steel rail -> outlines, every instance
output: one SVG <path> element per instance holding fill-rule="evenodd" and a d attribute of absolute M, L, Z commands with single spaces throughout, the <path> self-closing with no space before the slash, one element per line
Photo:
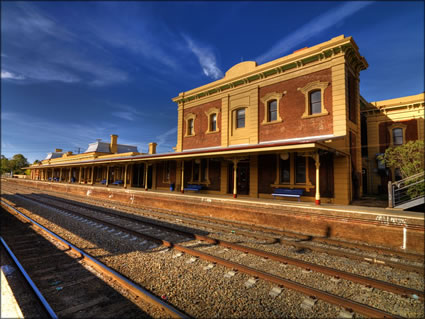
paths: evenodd
<path fill-rule="evenodd" d="M 1 204 L 10 210 L 19 215 L 40 229 L 50 237 L 60 242 L 69 248 L 73 252 L 80 256 L 82 258 L 91 266 L 103 274 L 111 277 L 118 282 L 124 287 L 147 302 L 154 305 L 159 308 L 172 318 L 188 318 L 188 316 L 168 304 L 122 275 L 94 258 L 67 241 L 38 223 L 1 199 Z"/>
<path fill-rule="evenodd" d="M 195 250 L 184 246 L 179 245 L 169 241 L 161 239 L 148 235 L 117 225 L 92 217 L 66 209 L 60 207 L 58 208 L 53 205 L 44 203 L 40 201 L 44 206 L 50 206 L 56 209 L 74 214 L 115 228 L 126 232 L 130 234 L 144 238 L 168 248 L 173 248 L 177 250 L 202 259 L 245 273 L 302 293 L 304 294 L 344 308 L 349 309 L 366 316 L 376 318 L 402 318 L 382 310 L 341 297 L 315 288 L 309 287 L 299 283 L 270 274 L 233 262 Z M 36 202 L 38 200 L 31 199 Z"/>
<path fill-rule="evenodd" d="M 279 230 L 257 225 L 249 225 L 244 223 L 236 222 L 228 220 L 224 220 L 206 216 L 197 216 L 193 214 L 180 212 L 174 212 L 166 209 L 164 213 L 176 216 L 186 216 L 190 218 L 210 221 L 216 223 L 229 224 L 238 227 L 244 227 L 253 230 L 265 232 L 270 232 L 275 234 L 298 238 L 299 240 L 303 240 L 326 243 L 327 244 L 363 250 L 375 252 L 386 255 L 398 255 L 410 260 L 423 262 L 425 257 L 424 255 L 381 247 L 370 246 L 359 243 L 355 243 L 323 237 L 318 237 L 296 233 L 291 231 Z M 135 208 L 147 209 L 146 208 L 136 205 L 131 206 L 118 202 L 119 205 Z M 339 219 L 341 218 L 320 214 L 316 214 L 320 217 L 323 216 L 334 219 Z M 364 221 L 364 219 L 356 218 L 351 218 L 352 222 L 360 221 Z M 379 224 L 379 222 L 367 220 L 365 220 L 374 224 Z M 424 274 L 423 268 L 419 268 L 419 272 Z M 376 260 L 372 258 L 366 261 L 375 262 Z M 156 211 L 160 212 L 163 210 L 155 208 Z M 27 187 L 38 190 L 38 188 L 32 187 Z M 378 264 L 382 264 L 382 261 L 377 261 Z M 117 201 L 111 201 L 109 202 L 117 203 Z M 422 225 L 420 229 L 424 229 Z M 280 241 L 284 241 L 281 238 Z M 385 263 L 389 265 L 389 262 Z"/>
<path fill-rule="evenodd" d="M 376 257 L 367 257 L 351 252 L 350 253 L 327 248 L 318 247 L 304 244 L 288 240 L 278 239 L 270 235 L 270 236 L 265 235 L 263 238 L 274 239 L 275 242 L 285 243 L 300 248 L 306 248 L 325 253 L 357 260 L 365 261 L 376 264 L 389 266 L 410 271 L 414 271 L 423 274 L 425 269 L 422 267 L 404 264 L 375 258 Z M 87 207 L 87 205 L 74 202 L 70 202 L 67 200 L 62 199 L 43 194 L 37 194 L 37 196 L 75 206 L 95 211 L 99 211 L 110 216 L 117 216 L 124 219 L 146 223 L 165 230 L 169 229 L 173 229 L 173 231 L 189 236 L 198 236 L 194 238 L 213 243 L 213 241 L 209 241 L 208 238 L 215 240 L 211 237 L 206 237 L 202 238 L 200 235 L 179 230 L 174 228 L 160 225 L 148 221 L 144 221 L 133 217 L 123 216 L 123 215 L 106 211 L 102 208 L 97 208 Z M 205 222 L 203 226 L 219 229 L 223 229 L 223 227 L 206 224 Z M 260 235 L 253 234 L 252 236 L 256 238 L 262 237 Z M 192 222 L 195 226 L 200 224 Z M 248 236 L 247 232 L 241 231 Z M 189 220 L 188 223 L 192 223 Z"/>
<path fill-rule="evenodd" d="M 79 207 L 96 212 L 122 219 L 145 224 L 170 232 L 170 231 L 175 232 L 188 237 L 224 247 L 262 257 L 283 263 L 322 273 L 323 274 L 340 278 L 364 285 L 391 292 L 402 295 L 415 295 L 424 300 L 424 292 L 422 291 L 390 283 L 335 269 L 288 257 L 244 246 L 230 242 L 207 236 L 180 230 L 157 224 L 153 222 L 145 221 L 135 218 L 121 215 L 117 213 L 107 212 L 100 209 L 87 207 L 78 203 L 65 203 L 69 205 Z M 51 204 L 47 204 L 59 209 L 63 209 L 64 208 Z M 42 196 L 42 197 L 50 200 L 57 200 Z M 56 201 L 63 202 L 61 199 Z M 83 213 L 82 216 L 87 217 Z"/>
<path fill-rule="evenodd" d="M 253 234 L 248 231 L 238 230 L 237 233 L 254 238 L 268 239 L 281 244 L 285 244 L 293 246 L 299 249 L 307 249 L 332 255 L 362 261 L 381 266 L 388 266 L 399 269 L 415 272 L 420 274 L 424 274 L 425 270 L 423 266 L 418 266 L 406 264 L 372 256 L 365 256 L 359 253 L 341 251 L 337 249 L 328 247 L 325 248 L 313 245 L 306 244 L 301 238 L 298 242 L 276 237 L 272 235 L 262 234 Z M 180 218 L 184 218 L 186 223 L 196 225 L 203 224 L 203 226 L 221 230 L 227 230 L 228 226 L 222 225 L 225 221 L 218 219 L 206 217 L 204 218 L 185 213 L 163 212 L 150 210 L 151 213 L 145 213 L 146 209 L 143 209 L 143 214 L 149 216 L 158 217 L 158 214 L 166 214 L 176 216 Z M 45 194 L 36 194 L 39 196 L 74 205 L 87 208 L 85 206 L 74 202 L 70 203 L 71 199 L 67 198 L 66 199 L 62 198 L 61 199 Z M 247 227 L 243 224 L 229 221 L 228 223 L 233 224 L 238 227 Z M 126 207 L 129 209 L 137 209 L 137 207 L 126 205 L 122 203 L 119 203 L 120 206 Z M 204 220 L 209 220 L 215 223 L 219 222 L 219 224 L 212 225 L 205 222 Z M 302 238 L 307 238 L 305 239 L 310 242 L 310 238 L 304 235 L 295 234 Z M 270 229 L 262 227 L 263 231 L 271 231 Z M 376 250 L 372 247 L 366 246 L 372 250 Z M 71 196 L 69 197 L 73 198 L 76 196 Z M 166 220 L 168 218 L 161 217 Z M 416 257 L 420 255 L 413 255 Z M 188 217 L 180 216 L 184 215 Z M 196 222 L 192 220 L 198 220 Z"/>
<path fill-rule="evenodd" d="M 40 302 L 47 312 L 51 318 L 57 319 L 58 317 L 57 315 L 51 307 L 38 288 L 32 280 L 24 268 L 5 241 L 0 235 L 0 240 L 3 246 L 6 250 L 23 276 L 34 292 Z"/>

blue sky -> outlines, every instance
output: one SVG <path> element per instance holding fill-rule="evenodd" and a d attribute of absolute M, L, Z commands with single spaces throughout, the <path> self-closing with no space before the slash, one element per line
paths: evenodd
<path fill-rule="evenodd" d="M 47 153 L 57 148 L 76 152 L 78 147 L 83 151 L 98 138 L 109 142 L 109 134 L 119 134 L 118 143 L 137 145 L 140 151 L 147 152 L 148 142 L 157 142 L 159 152 L 169 151 L 176 145 L 177 117 L 177 106 L 170 100 L 181 92 L 197 87 L 219 78 L 232 66 L 242 61 L 255 60 L 260 64 L 288 54 L 300 48 L 317 44 L 342 34 L 353 37 L 369 64 L 369 69 L 361 73 L 361 95 L 370 101 L 381 100 L 424 92 L 424 2 L 302 2 L 135 2 L 92 1 L 88 2 L 50 2 L 1 2 L 1 140 L 2 154 L 9 158 L 20 152 L 32 162 L 36 159 L 44 159 Z"/>

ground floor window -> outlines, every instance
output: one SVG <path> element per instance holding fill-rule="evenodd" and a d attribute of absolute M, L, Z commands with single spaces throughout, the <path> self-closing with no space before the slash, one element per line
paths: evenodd
<path fill-rule="evenodd" d="M 169 161 L 165 161 L 163 164 L 163 182 L 165 183 L 169 183 L 170 181 L 170 176 L 171 172 L 170 163 Z"/>
<path fill-rule="evenodd" d="M 295 181 L 297 184 L 299 183 L 303 184 L 306 183 L 306 166 L 307 168 L 306 162 L 307 158 L 304 156 L 298 156 L 298 154 L 295 158 Z"/>
<path fill-rule="evenodd" d="M 308 157 L 301 154 L 303 153 L 285 153 L 281 154 L 277 154 L 277 161 L 276 176 L 275 183 L 272 185 L 275 187 L 284 186 L 288 187 L 307 186 L 313 186 L 308 178 L 309 172 Z"/>
<path fill-rule="evenodd" d="M 207 159 L 196 159 L 191 161 L 191 178 L 190 182 L 193 183 L 204 183 L 208 184 L 209 182 L 209 176 L 208 172 L 209 166 L 209 160 Z"/>

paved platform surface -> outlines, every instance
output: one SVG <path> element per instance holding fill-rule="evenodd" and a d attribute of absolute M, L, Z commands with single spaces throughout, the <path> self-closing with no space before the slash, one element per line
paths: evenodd
<path fill-rule="evenodd" d="M 9 280 L 14 280 L 10 272 L 15 271 L 12 266 L 8 265 L 1 265 L 1 303 L 0 318 L 24 318 L 23 314 L 17 301 L 9 284 Z M 8 279 L 6 277 L 5 271 L 8 275 Z"/>

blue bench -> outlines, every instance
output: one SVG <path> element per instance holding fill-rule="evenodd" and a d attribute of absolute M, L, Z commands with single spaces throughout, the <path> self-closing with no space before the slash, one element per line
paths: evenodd
<path fill-rule="evenodd" d="M 106 184 L 106 179 L 105 179 L 100 182 L 102 184 Z"/>
<path fill-rule="evenodd" d="M 273 192 L 272 195 L 275 199 L 276 196 L 285 197 L 297 197 L 299 202 L 300 201 L 300 197 L 303 193 L 303 190 L 299 189 L 292 189 L 282 188 L 278 188 L 274 190 L 274 194 Z"/>
<path fill-rule="evenodd" d="M 186 190 L 190 191 L 194 191 L 199 192 L 203 187 L 202 185 L 194 184 L 188 184 L 187 187 L 184 188 L 185 192 Z"/>
<path fill-rule="evenodd" d="M 123 181 L 121 180 L 117 180 L 112 183 L 114 185 L 118 185 L 123 184 Z"/>

